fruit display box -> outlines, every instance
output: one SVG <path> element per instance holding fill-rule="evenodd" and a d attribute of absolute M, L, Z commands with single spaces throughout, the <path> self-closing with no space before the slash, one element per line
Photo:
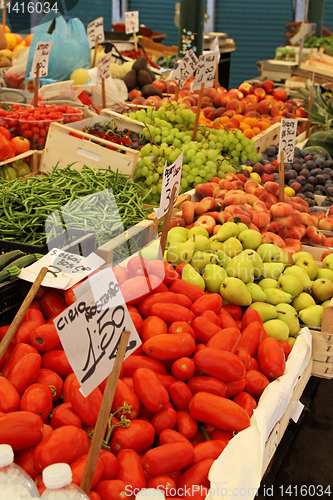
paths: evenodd
<path fill-rule="evenodd" d="M 32 173 L 35 173 L 39 171 L 39 168 L 42 156 L 43 151 L 32 150 L 30 150 L 26 152 L 4 161 L 0 162 L 0 167 L 7 165 L 11 165 L 14 161 L 22 160 L 26 161 L 29 165 Z M 26 175 L 30 175 L 32 174 L 28 174 Z"/>
<path fill-rule="evenodd" d="M 50 172 L 57 163 L 59 168 L 63 168 L 69 164 L 73 164 L 73 168 L 79 170 L 86 164 L 93 168 L 107 168 L 109 165 L 113 171 L 118 170 L 120 173 L 132 176 L 136 167 L 139 152 L 124 146 L 81 132 L 80 133 L 80 138 L 73 135 L 78 133 L 77 129 L 56 123 L 52 123 L 50 127 L 43 154 L 40 166 L 40 172 Z M 115 151 L 102 146 L 103 145 L 116 148 L 122 152 Z"/>

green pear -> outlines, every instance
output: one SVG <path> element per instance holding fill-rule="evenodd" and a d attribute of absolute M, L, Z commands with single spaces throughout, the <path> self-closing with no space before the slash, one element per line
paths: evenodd
<path fill-rule="evenodd" d="M 262 276 L 265 278 L 269 278 L 278 280 L 281 275 L 283 272 L 285 267 L 283 263 L 279 262 L 264 262 L 263 265 L 263 269 Z"/>
<path fill-rule="evenodd" d="M 319 269 L 317 274 L 316 279 L 325 278 L 323 279 L 328 279 L 333 282 L 333 271 L 327 268 L 323 269 L 324 268 L 320 269 Z"/>
<path fill-rule="evenodd" d="M 178 233 L 168 233 L 166 244 L 166 247 L 168 247 L 178 243 L 183 243 L 187 241 L 186 237 L 182 234 Z"/>
<path fill-rule="evenodd" d="M 287 340 L 287 343 L 291 345 L 293 347 L 296 341 L 296 338 L 294 337 L 289 336 Z"/>
<path fill-rule="evenodd" d="M 301 282 L 294 276 L 290 275 L 282 275 L 279 279 L 277 283 L 277 288 L 285 292 L 289 293 L 292 297 L 296 297 L 298 295 L 303 291 L 303 286 Z"/>
<path fill-rule="evenodd" d="M 329 269 L 333 271 L 333 254 L 329 254 L 323 259 L 322 263 L 322 267 L 325 269 Z"/>
<path fill-rule="evenodd" d="M 299 316 L 302 323 L 308 326 L 316 327 L 320 327 L 322 322 L 323 308 L 321 305 L 313 305 L 299 311 Z"/>
<path fill-rule="evenodd" d="M 279 248 L 280 251 L 273 259 L 274 262 L 280 262 L 284 264 L 285 266 L 289 266 L 293 265 L 293 261 L 292 254 L 283 248 Z"/>
<path fill-rule="evenodd" d="M 306 259 L 310 258 L 314 259 L 314 258 L 311 253 L 310 253 L 306 251 L 302 251 L 295 253 L 293 256 L 293 261 L 294 263 L 298 260 L 302 258 L 306 258 Z"/>
<path fill-rule="evenodd" d="M 311 280 L 315 280 L 316 277 L 318 273 L 318 266 L 314 259 L 301 258 L 296 261 L 295 265 L 298 266 L 306 271 L 310 279 Z"/>
<path fill-rule="evenodd" d="M 323 308 L 327 307 L 330 303 L 331 301 L 332 300 L 328 300 L 324 301 L 321 305 Z"/>
<path fill-rule="evenodd" d="M 332 298 L 333 294 L 333 282 L 327 279 L 322 278 L 320 279 L 316 279 L 313 284 L 311 289 L 314 299 L 319 302 L 323 302 Z"/>
<path fill-rule="evenodd" d="M 299 333 L 300 327 L 297 313 L 294 307 L 289 304 L 284 303 L 276 304 L 276 309 L 278 313 L 277 319 L 284 321 L 288 325 L 289 329 L 289 335 L 295 337 Z"/>
<path fill-rule="evenodd" d="M 219 240 L 217 241 L 223 242 L 227 240 L 232 237 L 238 237 L 240 230 L 236 223 L 232 222 L 225 222 L 216 234 L 214 239 Z"/>
<path fill-rule="evenodd" d="M 222 282 L 227 278 L 226 270 L 222 267 L 216 264 L 207 264 L 204 269 L 202 276 L 205 282 L 206 290 L 211 293 L 219 293 Z"/>
<path fill-rule="evenodd" d="M 272 337 L 280 341 L 280 340 L 287 341 L 287 340 L 289 336 L 289 328 L 287 324 L 283 321 L 279 319 L 274 319 L 266 322 L 264 322 L 263 326 L 266 332 L 268 337 Z"/>
<path fill-rule="evenodd" d="M 195 285 L 205 291 L 205 282 L 202 276 L 188 263 L 186 263 L 183 268 L 182 275 L 181 279 L 188 283 Z"/>
<path fill-rule="evenodd" d="M 224 251 L 228 256 L 232 258 L 234 257 L 243 251 L 243 248 L 241 242 L 235 237 L 231 237 L 222 243 L 222 251 Z"/>
<path fill-rule="evenodd" d="M 267 303 L 261 302 L 255 302 L 250 305 L 250 307 L 256 310 L 260 316 L 263 322 L 277 318 L 277 313 L 276 308 L 272 305 Z"/>
<path fill-rule="evenodd" d="M 168 235 L 170 234 L 177 233 L 181 234 L 185 236 L 186 239 L 188 236 L 189 229 L 180 226 L 176 226 L 172 228 L 168 230 Z"/>
<path fill-rule="evenodd" d="M 221 250 L 223 245 L 223 243 L 216 240 L 212 240 L 212 238 L 210 238 L 210 250 L 215 253 L 216 252 Z"/>
<path fill-rule="evenodd" d="M 207 237 L 208 238 L 209 238 L 209 234 L 207 230 L 202 226 L 195 226 L 188 230 L 187 238 L 189 239 L 194 235 L 202 235 Z"/>
<path fill-rule="evenodd" d="M 311 281 L 308 274 L 307 273 L 304 269 L 298 266 L 294 265 L 293 266 L 287 267 L 284 271 L 283 275 L 292 275 L 299 279 L 303 285 L 303 291 L 307 291 L 311 289 Z"/>
<path fill-rule="evenodd" d="M 220 295 L 231 304 L 242 306 L 249 306 L 252 302 L 251 295 L 243 281 L 237 278 L 231 277 L 227 277 L 222 283 L 220 289 Z"/>
<path fill-rule="evenodd" d="M 263 270 L 263 263 L 259 255 L 255 250 L 251 249 L 246 249 L 239 255 L 245 255 L 247 260 L 248 260 L 253 263 L 254 271 L 254 278 L 257 279 L 261 277 Z"/>
<path fill-rule="evenodd" d="M 237 226 L 238 226 L 240 230 L 239 235 L 243 232 L 243 231 L 248 230 L 248 226 L 244 223 L 240 222 L 237 222 Z"/>
<path fill-rule="evenodd" d="M 221 266 L 225 268 L 226 268 L 228 264 L 231 259 L 223 250 L 219 250 L 215 253 L 217 258 L 217 263 Z"/>
<path fill-rule="evenodd" d="M 198 234 L 200 235 L 194 235 L 190 237 L 187 241 L 191 242 L 193 241 L 195 245 L 195 250 L 202 251 L 206 251 L 210 250 L 210 241 L 208 237 Z"/>
<path fill-rule="evenodd" d="M 190 263 L 194 269 L 195 269 L 201 274 L 207 264 L 217 263 L 216 262 L 216 256 L 213 254 L 209 252 L 198 251 L 194 251 L 192 258 L 190 262 Z"/>
<path fill-rule="evenodd" d="M 139 251 L 139 255 L 143 257 L 147 260 L 161 260 L 161 252 L 160 239 L 158 238 L 153 240 Z"/>
<path fill-rule="evenodd" d="M 260 232 L 250 229 L 246 229 L 239 234 L 238 238 L 241 242 L 243 246 L 244 249 L 251 249 L 256 250 L 261 244 L 262 239 L 262 235 Z"/>
<path fill-rule="evenodd" d="M 266 300 L 266 295 L 264 291 L 258 284 L 254 283 L 248 283 L 250 282 L 246 283 L 246 286 L 249 291 L 251 295 L 253 303 L 254 302 L 265 302 Z"/>
<path fill-rule="evenodd" d="M 227 266 L 226 270 L 229 277 L 235 277 L 241 279 L 244 283 L 253 282 L 254 280 L 254 270 L 252 262 L 248 260 L 246 255 L 242 253 L 235 257 L 230 260 Z"/>
<path fill-rule="evenodd" d="M 313 297 L 309 294 L 305 292 L 302 292 L 293 300 L 292 305 L 296 310 L 299 310 L 304 309 L 312 305 L 316 305 L 316 303 Z"/>
<path fill-rule="evenodd" d="M 292 295 L 281 290 L 277 288 L 267 288 L 265 289 L 266 297 L 266 302 L 267 302 L 271 304 L 276 305 L 280 303 L 285 303 L 290 304 L 292 301 Z"/>
<path fill-rule="evenodd" d="M 273 261 L 275 257 L 280 255 L 280 248 L 277 246 L 273 244 L 268 243 L 264 243 L 264 244 L 259 245 L 256 250 L 260 256 L 263 262 L 269 262 Z"/>
<path fill-rule="evenodd" d="M 264 291 L 267 288 L 277 288 L 277 280 L 270 278 L 265 278 L 261 280 L 260 280 L 258 284 Z"/>
<path fill-rule="evenodd" d="M 187 241 L 183 243 L 176 243 L 170 246 L 167 251 L 166 257 L 168 262 L 175 266 L 176 266 L 184 262 L 187 263 L 191 261 L 195 247 L 194 242 Z"/>

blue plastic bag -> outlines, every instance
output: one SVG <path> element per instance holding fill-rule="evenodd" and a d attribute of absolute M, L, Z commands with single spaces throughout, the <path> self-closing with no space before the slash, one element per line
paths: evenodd
<path fill-rule="evenodd" d="M 28 60 L 25 73 L 25 77 L 29 77 L 30 72 L 35 52 L 38 42 L 53 42 L 50 52 L 48 66 L 48 77 L 57 81 L 64 81 L 70 79 L 70 76 L 75 69 L 82 68 L 90 69 L 91 65 L 91 54 L 87 34 L 83 23 L 77 18 L 70 19 L 67 24 L 63 16 L 56 16 L 45 23 L 45 15 L 42 24 L 37 26 L 30 46 Z M 52 27 L 52 23 L 55 23 L 55 27 L 52 33 L 47 33 Z"/>

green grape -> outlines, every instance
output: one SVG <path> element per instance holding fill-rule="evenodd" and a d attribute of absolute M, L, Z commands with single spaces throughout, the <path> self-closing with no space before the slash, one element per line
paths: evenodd
<path fill-rule="evenodd" d="M 204 162 L 200 159 L 196 158 L 195 160 L 195 164 L 198 166 L 201 166 L 203 163 Z"/>
<path fill-rule="evenodd" d="M 242 151 L 243 148 L 241 144 L 239 142 L 237 145 L 236 143 L 236 148 L 235 148 L 238 152 Z"/>
<path fill-rule="evenodd" d="M 204 178 L 205 177 L 207 172 L 206 171 L 205 169 L 201 169 L 199 172 L 199 175 Z"/>
<path fill-rule="evenodd" d="M 212 176 L 215 176 L 217 172 L 217 171 L 216 167 L 210 169 L 210 174 L 212 174 Z"/>
<path fill-rule="evenodd" d="M 196 158 L 200 159 L 204 159 L 205 157 L 204 153 L 203 152 L 199 152 L 196 154 Z"/>
<path fill-rule="evenodd" d="M 150 154 L 152 149 L 151 144 L 146 144 L 146 145 L 142 147 L 141 152 L 143 156 L 146 156 Z"/>
<path fill-rule="evenodd" d="M 248 145 L 248 146 L 245 147 L 245 151 L 248 153 L 252 153 L 252 147 Z"/>
<path fill-rule="evenodd" d="M 210 166 L 206 164 L 204 167 L 204 169 L 206 172 L 210 172 Z"/>
<path fill-rule="evenodd" d="M 136 167 L 135 171 L 134 172 L 134 176 L 137 178 L 141 177 L 142 173 L 142 169 L 140 167 Z"/>
<path fill-rule="evenodd" d="M 160 154 L 160 150 L 159 146 L 155 145 L 153 145 L 152 148 L 152 155 L 157 156 Z"/>
<path fill-rule="evenodd" d="M 144 166 L 141 171 L 141 175 L 145 177 L 147 177 L 149 173 L 149 170 L 147 166 Z"/>
<path fill-rule="evenodd" d="M 181 185 L 184 189 L 188 187 L 188 183 L 186 179 L 184 178 L 182 178 L 181 181 Z"/>
<path fill-rule="evenodd" d="M 159 175 L 156 171 L 153 175 L 153 182 L 154 182 L 156 183 L 159 179 Z"/>
<path fill-rule="evenodd" d="M 181 143 L 180 139 L 176 138 L 172 141 L 174 142 L 172 143 L 174 147 L 178 147 L 182 144 Z"/>
<path fill-rule="evenodd" d="M 227 139 L 224 143 L 223 147 L 224 145 L 224 149 L 225 147 L 227 149 L 230 145 L 230 141 L 228 140 Z"/>
<path fill-rule="evenodd" d="M 196 176 L 194 180 L 195 184 L 198 184 L 202 183 L 203 180 L 202 177 L 198 176 Z"/>
<path fill-rule="evenodd" d="M 157 190 L 159 194 L 161 193 L 162 189 L 162 185 L 160 184 L 157 185 Z"/>
<path fill-rule="evenodd" d="M 169 159 L 171 163 L 174 163 L 178 157 L 181 151 L 177 149 L 173 151 L 170 155 Z"/>
<path fill-rule="evenodd" d="M 170 133 L 173 133 L 176 137 L 176 133 L 177 134 L 181 131 L 177 128 L 172 128 L 174 129 L 171 129 Z"/>
<path fill-rule="evenodd" d="M 192 137 L 190 135 L 186 135 L 183 137 L 183 141 L 187 143 L 188 142 L 192 141 Z"/>
<path fill-rule="evenodd" d="M 151 190 L 152 194 L 156 194 L 157 192 L 157 187 L 155 184 L 152 188 L 152 192 Z"/>
<path fill-rule="evenodd" d="M 216 164 L 212 161 L 207 161 L 206 164 L 207 167 L 211 168 L 215 168 L 216 166 Z"/>
<path fill-rule="evenodd" d="M 151 161 L 149 157 L 144 157 L 142 161 L 143 161 L 143 165 L 149 167 L 151 165 Z"/>
<path fill-rule="evenodd" d="M 216 142 L 211 140 L 210 142 L 209 140 L 209 148 L 215 149 L 216 147 Z"/>
<path fill-rule="evenodd" d="M 206 180 L 210 181 L 213 177 L 214 176 L 209 173 L 207 173 L 205 177 Z"/>
<path fill-rule="evenodd" d="M 183 164 L 182 169 L 182 171 L 186 171 L 186 172 L 190 171 L 191 168 L 190 167 L 188 164 Z"/>
<path fill-rule="evenodd" d="M 148 186 L 152 184 L 153 180 L 153 177 L 154 176 L 150 175 L 146 178 L 146 185 L 148 185 Z"/>
<path fill-rule="evenodd" d="M 186 178 L 187 182 L 190 184 L 194 182 L 194 176 L 192 174 L 188 174 Z"/>
<path fill-rule="evenodd" d="M 191 169 L 190 173 L 191 171 L 191 173 L 194 177 L 198 176 L 199 172 L 199 169 L 198 168 L 195 168 Z"/>
<path fill-rule="evenodd" d="M 196 154 L 196 150 L 192 149 L 191 149 L 187 152 L 187 156 L 190 158 L 193 158 Z"/>
<path fill-rule="evenodd" d="M 161 141 L 161 135 L 156 135 L 154 139 L 155 139 L 155 143 L 156 141 L 157 143 Z"/>
<path fill-rule="evenodd" d="M 203 142 L 205 143 L 202 143 L 202 150 L 204 150 L 204 151 L 209 148 L 209 144 L 207 142 Z"/>

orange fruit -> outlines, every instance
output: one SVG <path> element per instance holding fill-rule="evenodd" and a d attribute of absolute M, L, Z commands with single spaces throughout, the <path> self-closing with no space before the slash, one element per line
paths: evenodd
<path fill-rule="evenodd" d="M 262 126 L 262 130 L 265 130 L 271 125 L 267 122 L 262 120 L 257 123 L 260 124 Z"/>
<path fill-rule="evenodd" d="M 27 35 L 25 39 L 26 46 L 30 46 L 33 36 L 33 33 L 31 33 Z"/>
<path fill-rule="evenodd" d="M 261 129 L 258 127 L 253 127 L 252 130 L 256 136 L 257 135 L 260 133 L 261 133 Z"/>
<path fill-rule="evenodd" d="M 244 130 L 243 133 L 247 138 L 252 139 L 255 135 L 255 134 L 251 128 Z"/>
<path fill-rule="evenodd" d="M 13 36 L 14 36 L 16 40 L 16 44 L 20 44 L 23 40 L 21 35 L 14 33 L 13 32 Z"/>
<path fill-rule="evenodd" d="M 244 123 L 249 124 L 251 128 L 255 126 L 257 122 L 258 121 L 254 118 L 250 117 L 246 117 L 245 119 L 244 117 Z"/>
<path fill-rule="evenodd" d="M 240 130 L 244 132 L 246 130 L 251 130 L 251 129 L 250 125 L 244 122 L 241 122 L 239 128 Z"/>
<path fill-rule="evenodd" d="M 228 121 L 225 125 L 225 127 L 229 129 L 229 130 L 231 129 L 235 129 L 235 128 L 234 124 L 230 121 Z"/>
<path fill-rule="evenodd" d="M 4 33 L 11 33 L 11 30 L 10 29 L 6 24 L 4 28 Z"/>
<path fill-rule="evenodd" d="M 243 122 L 245 117 L 243 117 L 245 116 L 241 114 L 237 114 L 233 116 L 235 117 L 233 118 L 236 118 L 240 121 L 238 122 Z"/>
<path fill-rule="evenodd" d="M 12 50 L 16 45 L 17 44 L 15 36 L 11 33 L 6 33 L 5 36 L 7 40 L 7 49 L 8 49 Z"/>
<path fill-rule="evenodd" d="M 25 46 L 24 44 L 17 44 L 12 50 L 12 52 L 17 52 L 17 51 L 22 49 L 26 47 Z"/>

